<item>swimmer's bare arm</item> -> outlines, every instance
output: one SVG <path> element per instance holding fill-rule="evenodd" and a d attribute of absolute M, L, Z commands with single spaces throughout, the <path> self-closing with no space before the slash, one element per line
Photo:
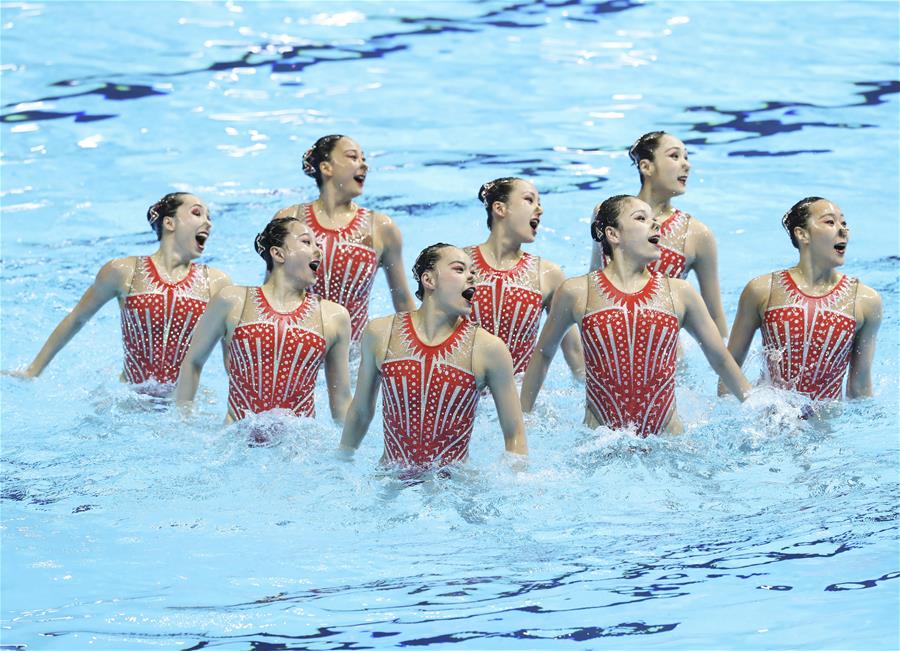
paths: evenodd
<path fill-rule="evenodd" d="M 690 223 L 691 232 L 688 245 L 694 254 L 692 267 L 697 277 L 701 295 L 709 313 L 713 320 L 722 338 L 728 337 L 728 328 L 721 298 L 718 270 L 717 247 L 714 235 L 707 226 L 693 218 Z"/>
<path fill-rule="evenodd" d="M 374 415 L 378 389 L 380 385 L 380 367 L 384 357 L 390 334 L 390 327 L 394 317 L 382 317 L 369 322 L 362 335 L 360 354 L 360 363 L 355 392 L 348 409 L 340 443 L 340 450 L 351 453 L 357 449 L 365 436 Z"/>
<path fill-rule="evenodd" d="M 208 268 L 209 273 L 210 291 L 210 298 L 214 297 L 223 289 L 233 284 L 229 276 L 220 270 L 212 268 Z M 223 337 L 221 345 L 221 350 L 223 359 L 223 363 L 227 370 L 228 351 Z"/>
<path fill-rule="evenodd" d="M 190 345 L 181 366 L 175 393 L 175 403 L 185 411 L 189 411 L 197 391 L 203 366 L 217 343 L 228 336 L 239 318 L 246 295 L 246 287 L 229 286 L 221 290 L 211 301 L 195 326 Z"/>
<path fill-rule="evenodd" d="M 873 289 L 864 285 L 860 284 L 857 296 L 857 321 L 862 320 L 862 324 L 856 334 L 850 360 L 850 366 L 847 384 L 847 396 L 850 399 L 872 396 L 871 367 L 875 352 L 877 333 L 881 323 L 883 310 L 882 301 L 878 293 Z"/>
<path fill-rule="evenodd" d="M 757 331 L 762 326 L 762 316 L 769 289 L 769 275 L 763 275 L 754 279 L 747 284 L 740 297 L 737 312 L 732 326 L 727 348 L 738 366 L 742 366 Z M 726 395 L 728 391 L 724 384 L 720 382 L 718 391 L 719 395 Z"/>
<path fill-rule="evenodd" d="M 414 311 L 416 307 L 409 289 L 402 258 L 402 234 L 396 224 L 388 217 L 380 213 L 375 213 L 373 218 L 375 219 L 376 233 L 381 250 L 379 263 L 384 270 L 395 312 L 401 312 Z"/>
<path fill-rule="evenodd" d="M 349 352 L 351 325 L 349 313 L 344 307 L 330 301 L 324 300 L 320 302 L 327 348 L 325 358 L 325 373 L 329 399 L 329 404 L 332 417 L 337 423 L 343 423 L 351 399 L 349 373 Z"/>
<path fill-rule="evenodd" d="M 479 329 L 476 335 L 473 359 L 473 369 L 477 377 L 482 378 L 484 383 L 491 391 L 503 433 L 506 451 L 521 455 L 527 455 L 528 449 L 520 403 L 516 394 L 511 354 L 503 341 L 483 329 Z"/>
<path fill-rule="evenodd" d="M 583 300 L 584 295 L 587 290 L 586 275 L 567 280 L 558 288 L 553 299 L 549 315 L 544 325 L 524 377 L 520 396 L 522 411 L 531 412 L 537 396 L 543 384 L 551 362 L 564 336 L 571 326 L 576 323 L 579 317 L 576 306 L 579 297 Z"/>
<path fill-rule="evenodd" d="M 699 343 L 708 361 L 731 392 L 741 400 L 744 401 L 752 388 L 726 347 L 701 297 L 687 281 L 676 279 L 669 279 L 676 309 L 680 312 L 680 316 L 683 326 Z"/>
<path fill-rule="evenodd" d="M 88 288 L 72 311 L 59 323 L 29 366 L 23 371 L 12 372 L 11 374 L 28 378 L 38 377 L 55 356 L 106 303 L 125 294 L 135 267 L 135 259 L 131 257 L 110 260 L 99 271 L 93 284 Z"/>
<path fill-rule="evenodd" d="M 584 379 L 585 372 L 584 367 L 584 357 L 580 335 L 577 326 L 573 325 L 565 334 L 561 343 L 561 348 L 565 359 L 573 375 L 580 380 Z M 565 280 L 565 275 L 559 266 L 549 261 L 542 259 L 541 291 L 544 298 L 544 309 L 549 311 L 554 293 Z"/>

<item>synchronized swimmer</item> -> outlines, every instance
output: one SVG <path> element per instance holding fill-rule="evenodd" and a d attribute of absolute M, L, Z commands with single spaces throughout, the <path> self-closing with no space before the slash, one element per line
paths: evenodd
<path fill-rule="evenodd" d="M 175 385 L 175 402 L 189 412 L 204 363 L 221 340 L 229 383 L 227 422 L 274 410 L 315 418 L 314 389 L 320 367 L 324 364 L 331 416 L 344 427 L 339 449 L 352 454 L 368 432 L 380 390 L 383 411 L 384 463 L 418 467 L 440 466 L 466 460 L 479 397 L 491 393 L 507 452 L 528 454 L 523 414 L 533 409 L 555 352 L 561 346 L 572 373 L 586 382 L 585 424 L 628 430 L 641 437 L 684 431 L 674 403 L 679 329 L 692 333 L 720 379 L 720 390 L 744 400 L 753 389 L 740 370 L 757 330 L 761 330 L 768 374 L 774 385 L 820 401 L 841 399 L 845 377 L 849 399 L 872 395 L 871 367 L 883 308 L 877 291 L 836 270 L 844 263 L 850 232 L 839 206 L 819 196 L 802 199 L 781 220 L 800 257 L 796 266 L 752 279 L 741 296 L 730 339 L 720 296 L 716 244 L 709 227 L 671 205 L 671 199 L 684 193 L 690 169 L 685 145 L 672 134 L 656 131 L 642 135 L 628 151 L 640 175 L 640 194 L 612 196 L 595 207 L 589 229 L 593 247 L 590 273 L 566 280 L 560 266 L 521 249 L 534 241 L 544 212 L 534 183 L 512 176 L 484 183 L 477 195 L 486 211 L 489 236 L 483 243 L 464 247 L 441 243 L 424 248 L 412 268 L 420 306 L 416 308 L 402 267 L 402 233 L 388 216 L 357 206 L 369 170 L 360 144 L 345 135 L 322 136 L 303 156 L 303 172 L 316 180 L 318 199 L 280 210 L 256 237 L 256 250 L 266 263 L 266 280 L 260 287 L 235 287 L 223 272 L 192 262 L 204 252 L 212 227 L 207 206 L 193 194 L 168 193 L 146 215 L 161 244 L 153 255 L 108 261 L 71 313 L 60 322 L 29 366 L 11 374 L 35 378 L 104 303 L 117 297 L 121 312 L 124 370 L 121 379 L 143 390 L 167 396 Z M 383 268 L 396 314 L 369 321 L 369 303 L 375 272 Z M 360 358 L 355 390 L 351 400 L 349 352 L 358 343 Z M 684 280 L 691 270 L 697 275 L 699 294 Z M 550 312 L 538 337 L 541 312 Z M 517 396 L 515 377 L 521 378 L 521 395 Z"/>

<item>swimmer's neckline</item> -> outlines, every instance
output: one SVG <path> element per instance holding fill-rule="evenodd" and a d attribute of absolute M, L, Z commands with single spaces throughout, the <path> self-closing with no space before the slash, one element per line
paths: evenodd
<path fill-rule="evenodd" d="M 403 314 L 405 324 L 409 332 L 415 339 L 418 345 L 426 349 L 434 351 L 439 351 L 451 345 L 461 334 L 465 329 L 465 318 L 462 319 L 463 323 L 460 323 L 451 334 L 447 336 L 444 340 L 437 344 L 429 344 L 424 341 L 417 331 L 414 325 L 411 312 L 407 312 Z"/>
<path fill-rule="evenodd" d="M 495 272 L 506 273 L 515 271 L 524 265 L 531 256 L 528 252 L 520 251 L 521 255 L 520 257 L 513 266 L 507 269 L 499 268 L 494 266 L 489 263 L 481 250 L 481 245 L 475 245 L 473 248 L 479 260 L 479 263 L 491 271 Z"/>
<path fill-rule="evenodd" d="M 354 215 L 348 223 L 344 227 L 333 228 L 323 225 L 317 217 L 313 201 L 307 205 L 307 211 L 310 218 L 316 229 L 326 232 L 338 234 L 342 234 L 353 230 L 361 219 L 365 216 L 366 210 L 365 208 L 358 206 Z"/>
<path fill-rule="evenodd" d="M 796 292 L 805 297 L 813 300 L 825 298 L 829 296 L 842 287 L 845 281 L 848 277 L 846 274 L 842 274 L 840 279 L 835 284 L 832 288 L 823 294 L 817 295 L 809 294 L 800 289 L 795 280 L 791 274 L 789 269 L 785 269 L 782 273 L 791 290 Z"/>
<path fill-rule="evenodd" d="M 165 279 L 159 271 L 151 256 L 146 256 L 146 258 L 155 281 L 156 281 L 168 287 L 173 288 L 186 283 L 192 276 L 197 266 L 195 263 L 189 263 L 189 267 L 187 273 L 180 279 L 174 282 Z"/>
<path fill-rule="evenodd" d="M 289 312 L 283 312 L 275 309 L 268 300 L 261 286 L 259 286 L 255 288 L 257 293 L 257 294 L 267 310 L 271 311 L 274 314 L 281 316 L 295 316 L 302 310 L 305 308 L 311 295 L 309 291 L 306 291 L 303 299 L 297 308 Z"/>

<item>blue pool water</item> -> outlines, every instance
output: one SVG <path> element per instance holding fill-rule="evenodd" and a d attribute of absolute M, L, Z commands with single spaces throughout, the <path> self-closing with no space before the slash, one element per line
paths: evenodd
<path fill-rule="evenodd" d="M 109 257 L 153 251 L 155 241 L 143 217 L 149 204 L 168 190 L 191 189 L 210 203 L 215 225 L 206 260 L 242 283 L 258 283 L 263 271 L 252 238 L 277 208 L 314 198 L 314 184 L 300 173 L 300 155 L 318 135 L 347 132 L 365 146 L 372 169 L 362 203 L 392 215 L 404 232 L 406 259 L 437 239 L 469 245 L 486 237 L 476 193 L 481 182 L 504 174 L 531 177 L 542 192 L 546 214 L 534 250 L 579 275 L 589 264 L 587 216 L 603 197 L 638 190 L 625 150 L 637 135 L 659 127 L 688 142 L 694 166 L 687 194 L 676 203 L 710 225 L 718 237 L 723 298 L 730 319 L 745 281 L 796 259 L 778 219 L 801 196 L 821 194 L 841 205 L 853 229 L 846 270 L 881 292 L 885 307 L 871 399 L 845 404 L 820 423 L 797 421 L 802 403 L 766 390 L 750 406 L 713 398 L 715 382 L 696 345 L 687 340 L 677 401 L 689 431 L 678 439 L 652 439 L 637 453 L 630 437 L 581 427 L 583 393 L 557 359 L 529 427 L 531 459 L 525 472 L 509 467 L 489 402 L 481 409 L 467 469 L 408 487 L 376 471 L 381 445 L 377 419 L 352 464 L 334 458 L 339 429 L 327 422 L 259 420 L 280 431 L 278 445 L 250 448 L 242 426 L 223 428 L 226 378 L 214 362 L 204 372 L 196 419 L 186 423 L 121 385 L 117 310 L 107 305 L 34 383 L 2 377 L 2 598 L 0 649 L 359 649 L 379 647 L 898 649 L 898 183 L 898 7 L 897 3 L 506 2 L 487 2 L 299 3 L 32 2 L 2 4 L 2 189 L 2 368 L 25 365 Z M 390 311 L 384 283 L 379 278 L 371 312 Z"/>

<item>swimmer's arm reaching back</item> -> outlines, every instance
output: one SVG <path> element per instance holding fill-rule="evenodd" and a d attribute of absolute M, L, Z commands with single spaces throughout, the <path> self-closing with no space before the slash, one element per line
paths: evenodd
<path fill-rule="evenodd" d="M 477 376 L 482 377 L 486 386 L 490 389 L 494 401 L 504 438 L 506 452 L 522 455 L 528 455 L 527 439 L 520 404 L 515 391 L 515 385 L 511 354 L 502 340 L 482 329 L 478 330 L 475 342 L 476 347 L 473 359 L 473 369 Z"/>
<path fill-rule="evenodd" d="M 243 307 L 247 288 L 232 286 L 225 288 L 212 298 L 207 307 L 195 326 L 190 345 L 181 366 L 175 393 L 175 401 L 177 406 L 186 412 L 190 411 L 191 406 L 197 391 L 203 366 L 218 342 L 228 334 L 229 317 L 236 312 L 238 318 Z"/>
<path fill-rule="evenodd" d="M 350 317 L 345 307 L 330 301 L 322 300 L 321 305 L 322 315 L 327 345 L 325 360 L 325 373 L 329 399 L 329 404 L 332 417 L 337 423 L 343 423 L 351 399 L 349 377 L 349 349 L 351 332 Z"/>
<path fill-rule="evenodd" d="M 669 279 L 676 308 L 681 304 L 682 322 L 685 328 L 699 343 L 709 363 L 732 393 L 743 401 L 751 391 L 751 386 L 726 348 L 718 329 L 701 297 L 686 280 Z"/>
<path fill-rule="evenodd" d="M 549 315 L 544 325 L 524 377 L 520 397 L 522 411 L 527 413 L 532 411 L 537 396 L 543 384 L 551 362 L 566 332 L 576 321 L 576 297 L 582 295 L 586 290 L 586 276 L 581 276 L 564 282 L 555 292 Z"/>
<path fill-rule="evenodd" d="M 391 317 L 385 317 L 370 321 L 362 335 L 360 354 L 360 362 L 355 393 L 348 409 L 339 447 L 341 451 L 351 453 L 357 449 L 365 436 L 374 415 L 378 389 L 380 385 L 380 364 L 384 357 L 390 333 Z"/>
<path fill-rule="evenodd" d="M 762 324 L 762 314 L 769 289 L 769 275 L 763 275 L 749 282 L 741 294 L 736 315 L 732 326 L 727 348 L 736 363 L 739 367 L 743 365 L 754 337 Z M 728 391 L 722 381 L 719 385 L 719 395 L 726 395 Z"/>
<path fill-rule="evenodd" d="M 373 217 L 376 221 L 376 229 L 381 247 L 380 264 L 384 271 L 395 312 L 403 312 L 414 311 L 416 307 L 409 289 L 402 258 L 402 247 L 403 243 L 401 231 L 389 217 L 380 213 L 376 213 Z"/>
<path fill-rule="evenodd" d="M 124 294 L 134 268 L 134 258 L 120 258 L 108 262 L 99 271 L 94 282 L 83 295 L 79 302 L 65 318 L 59 323 L 29 366 L 23 371 L 13 374 L 29 378 L 37 377 L 56 355 L 107 302 Z"/>
<path fill-rule="evenodd" d="M 585 376 L 584 357 L 580 336 L 577 326 L 572 326 L 565 334 L 560 345 L 565 359 L 574 377 L 582 382 Z M 549 311 L 555 293 L 565 280 L 565 275 L 559 266 L 545 259 L 541 259 L 541 291 L 544 298 L 544 308 Z"/>

